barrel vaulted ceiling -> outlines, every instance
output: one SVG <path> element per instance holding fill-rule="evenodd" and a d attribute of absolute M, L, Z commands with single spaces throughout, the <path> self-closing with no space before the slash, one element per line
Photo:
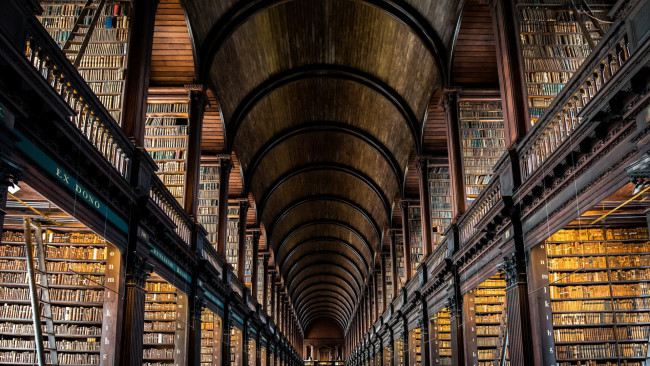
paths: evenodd
<path fill-rule="evenodd" d="M 245 187 L 256 199 L 258 216 L 266 228 L 269 244 L 295 311 L 304 330 L 316 319 L 330 318 L 345 330 L 363 294 L 364 286 L 381 246 L 383 231 L 390 225 L 395 201 L 402 196 L 409 155 L 420 150 L 423 124 L 432 94 L 447 81 L 447 62 L 460 14 L 463 0 L 185 0 L 183 4 L 190 24 L 197 57 L 199 77 L 208 83 L 220 105 L 224 122 L 227 147 L 235 152 L 241 165 Z"/>

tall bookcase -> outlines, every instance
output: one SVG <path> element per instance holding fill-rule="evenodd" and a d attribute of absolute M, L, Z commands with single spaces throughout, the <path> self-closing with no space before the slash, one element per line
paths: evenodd
<path fill-rule="evenodd" d="M 256 366 L 257 344 L 255 339 L 251 336 L 248 341 L 248 350 L 247 348 L 248 356 L 248 366 Z"/>
<path fill-rule="evenodd" d="M 238 264 L 239 242 L 239 206 L 231 206 L 228 208 L 227 227 L 226 259 L 227 263 L 231 264 L 233 268 L 235 273 L 237 273 Z"/>
<path fill-rule="evenodd" d="M 429 189 L 431 213 L 432 241 L 434 251 L 444 238 L 444 232 L 451 223 L 453 217 L 452 213 L 451 198 L 451 187 L 449 167 L 446 165 L 442 166 L 431 166 L 428 171 Z"/>
<path fill-rule="evenodd" d="M 405 365 L 404 344 L 404 342 L 402 338 L 396 338 L 398 339 L 394 339 L 393 343 L 394 349 L 394 357 L 393 355 L 394 361 L 394 366 L 401 366 Z"/>
<path fill-rule="evenodd" d="M 392 354 L 393 352 L 390 346 L 384 346 L 383 351 L 383 361 L 382 366 L 393 366 L 391 363 Z"/>
<path fill-rule="evenodd" d="M 431 319 L 431 326 L 433 346 L 432 348 L 433 352 L 432 357 L 433 362 L 437 365 L 444 366 L 452 366 L 451 349 L 451 315 L 446 307 L 435 314 Z"/>
<path fill-rule="evenodd" d="M 580 66 L 591 51 L 590 44 L 580 28 L 582 24 L 596 45 L 601 37 L 592 18 L 584 14 L 576 14 L 569 2 L 553 0 L 518 0 L 517 5 L 521 37 L 522 51 L 530 117 L 530 123 L 534 124 L 541 116 Z M 595 18 L 608 21 L 607 14 L 615 2 L 614 0 L 586 0 Z M 609 22 L 598 22 L 605 32 L 609 26 Z"/>
<path fill-rule="evenodd" d="M 231 326 L 230 333 L 230 366 L 243 366 L 243 335 L 241 330 L 234 326 Z"/>
<path fill-rule="evenodd" d="M 114 327 L 118 301 L 119 251 L 96 234 L 87 231 L 73 232 L 60 232 L 48 230 L 43 233 L 43 241 L 45 252 L 58 356 L 60 364 L 76 364 L 99 365 L 102 359 L 112 362 L 115 356 L 112 342 L 116 331 Z M 25 239 L 24 232 L 4 231 L 0 248 L 0 334 L 0 363 L 33 364 L 38 363 L 35 352 L 34 326 L 31 316 L 31 300 L 28 284 Z M 41 283 L 41 275 L 36 274 L 37 283 Z M 35 242 L 35 234 L 31 235 Z"/>
<path fill-rule="evenodd" d="M 403 236 L 397 235 L 395 239 L 396 240 L 395 249 L 395 253 L 397 273 L 397 281 L 396 279 L 395 284 L 398 290 L 402 288 L 406 283 L 406 272 L 404 256 L 404 243 Z"/>
<path fill-rule="evenodd" d="M 78 63 L 78 70 L 101 101 L 116 121 L 120 123 L 123 87 L 125 74 L 125 64 L 131 8 L 131 1 L 107 1 L 94 28 L 84 53 Z M 83 40 L 89 29 L 95 10 L 90 10 L 82 21 L 82 25 L 78 30 L 76 35 L 72 33 L 73 28 L 77 19 L 81 14 L 86 1 L 64 0 L 49 0 L 42 3 L 43 13 L 38 18 L 58 45 L 63 48 L 68 38 L 72 37 L 69 47 L 65 51 L 72 63 L 76 59 Z"/>
<path fill-rule="evenodd" d="M 422 345 L 421 328 L 415 328 L 409 332 L 409 366 L 418 366 L 422 365 Z"/>
<path fill-rule="evenodd" d="M 257 294 L 255 294 L 257 301 L 260 305 L 264 304 L 264 275 L 265 277 L 264 268 L 264 256 L 260 255 L 258 258 L 257 269 L 256 279 L 257 283 Z"/>
<path fill-rule="evenodd" d="M 155 103 L 151 101 L 147 105 L 145 139 L 145 148 L 158 166 L 157 175 L 181 205 L 184 205 L 184 190 L 187 156 L 188 130 L 188 103 Z"/>
<path fill-rule="evenodd" d="M 387 294 L 386 292 L 387 306 L 392 303 L 393 295 L 393 290 L 394 282 L 392 270 L 392 260 L 390 255 L 384 255 L 384 262 L 385 274 L 386 288 Z"/>
<path fill-rule="evenodd" d="M 417 268 L 424 258 L 423 248 L 421 220 L 421 211 L 419 206 L 415 206 L 409 205 L 408 210 L 408 221 L 410 237 L 411 273 L 414 277 Z"/>
<path fill-rule="evenodd" d="M 481 191 L 490 181 L 494 173 L 493 168 L 505 151 L 505 134 L 502 110 L 500 101 L 480 100 L 462 100 L 458 103 L 465 184 L 466 196 L 468 205 L 474 201 Z"/>
<path fill-rule="evenodd" d="M 149 366 L 173 365 L 181 363 L 185 355 L 185 332 L 187 320 L 187 297 L 174 286 L 157 275 L 153 275 L 147 281 L 145 287 L 146 291 L 145 304 L 145 317 L 143 342 L 143 366 Z"/>
<path fill-rule="evenodd" d="M 252 272 L 253 268 L 253 240 L 251 235 L 246 235 L 245 251 L 244 268 L 244 282 L 247 287 L 251 288 L 254 277 Z"/>
<path fill-rule="evenodd" d="M 478 361 L 478 366 L 499 366 L 502 358 L 505 346 L 506 317 L 505 298 L 505 291 L 506 285 L 503 274 L 499 273 L 486 280 L 473 290 L 475 313 L 476 345 Z"/>
<path fill-rule="evenodd" d="M 650 335 L 650 243 L 647 226 L 618 225 L 605 227 L 573 228 L 558 231 L 545 242 L 548 268 L 549 286 L 556 360 L 560 365 L 605 365 L 614 364 L 634 366 L 646 365 Z"/>
<path fill-rule="evenodd" d="M 379 311 L 378 316 L 379 317 L 382 315 L 384 307 L 383 290 L 383 279 L 381 275 L 381 272 L 376 272 L 375 278 L 377 297 L 377 307 Z"/>
<path fill-rule="evenodd" d="M 260 366 L 267 366 L 267 348 L 263 343 L 260 348 Z"/>
<path fill-rule="evenodd" d="M 200 170 L 199 195 L 197 217 L 199 222 L 207 232 L 207 238 L 216 250 L 218 239 L 218 226 L 219 186 L 220 168 L 218 164 L 214 164 L 202 163 Z"/>
<path fill-rule="evenodd" d="M 218 358 L 215 358 L 214 349 L 216 336 L 215 335 L 215 322 L 216 316 L 213 312 L 206 308 L 203 308 L 201 315 L 201 366 L 210 366 L 217 361 Z"/>

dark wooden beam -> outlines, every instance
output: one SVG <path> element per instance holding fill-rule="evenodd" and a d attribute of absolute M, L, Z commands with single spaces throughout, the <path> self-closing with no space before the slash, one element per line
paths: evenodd
<path fill-rule="evenodd" d="M 458 93 L 454 91 L 448 91 L 443 96 L 443 105 L 445 112 L 447 128 L 447 144 L 449 160 L 450 175 L 452 199 L 452 215 L 455 220 L 465 212 L 466 204 L 462 155 L 462 151 L 458 111 Z"/>

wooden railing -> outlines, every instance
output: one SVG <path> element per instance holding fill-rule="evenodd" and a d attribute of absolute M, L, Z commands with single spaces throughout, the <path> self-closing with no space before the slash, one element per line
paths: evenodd
<path fill-rule="evenodd" d="M 73 114 L 68 120 L 125 179 L 129 179 L 130 169 L 134 148 L 122 130 L 82 77 L 36 18 L 32 17 L 28 20 L 26 28 L 26 35 L 23 52 L 30 63 L 49 85 L 72 110 Z"/>
<path fill-rule="evenodd" d="M 154 202 L 168 217 L 176 226 L 175 232 L 183 242 L 189 245 L 191 240 L 191 231 L 192 223 L 190 219 L 177 201 L 158 177 L 153 175 L 151 181 L 150 197 Z"/>
<path fill-rule="evenodd" d="M 556 150 L 572 136 L 583 123 L 581 112 L 599 93 L 609 82 L 630 57 L 628 38 L 624 21 L 620 19 L 614 25 L 576 72 L 524 140 L 518 149 L 518 154 L 520 158 L 520 170 L 524 181 L 534 174 Z"/>
<path fill-rule="evenodd" d="M 210 243 L 206 241 L 202 249 L 202 257 L 208 262 L 213 265 L 213 267 L 217 269 L 220 274 L 222 274 L 224 268 L 223 261 L 220 257 L 217 251 Z"/>
<path fill-rule="evenodd" d="M 500 181 L 499 176 L 492 176 L 491 183 L 487 185 L 460 221 L 459 226 L 460 246 L 465 245 L 478 231 L 481 226 L 480 223 L 487 217 L 490 210 L 502 199 L 501 192 Z"/>

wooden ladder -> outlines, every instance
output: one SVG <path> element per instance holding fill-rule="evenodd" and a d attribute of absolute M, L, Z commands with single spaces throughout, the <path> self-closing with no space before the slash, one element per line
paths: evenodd
<path fill-rule="evenodd" d="M 77 18 L 70 35 L 67 40 L 62 49 L 65 54 L 73 63 L 75 67 L 78 67 L 84 54 L 97 23 L 105 6 L 106 0 L 100 0 L 98 3 L 93 0 L 88 0 Z M 86 24 L 85 20 L 91 11 L 94 11 L 90 24 Z M 72 48 L 73 44 L 76 48 Z"/>
<path fill-rule="evenodd" d="M 52 365 L 59 365 L 58 354 L 56 347 L 56 342 L 51 305 L 49 281 L 45 259 L 45 253 L 43 243 L 42 229 L 40 223 L 33 223 L 29 217 L 25 217 L 24 220 L 26 255 L 32 311 L 35 339 L 35 343 L 39 366 L 46 366 L 46 358 L 45 353 L 49 352 L 50 358 L 47 364 Z M 35 230 L 36 246 L 36 251 L 32 242 L 32 226 Z M 35 253 L 38 261 L 38 269 L 35 268 L 34 257 Z M 44 346 L 43 337 L 47 336 L 47 347 Z M 40 284 L 36 280 L 36 274 L 40 274 Z M 45 333 L 42 329 L 42 322 L 45 321 Z"/>

